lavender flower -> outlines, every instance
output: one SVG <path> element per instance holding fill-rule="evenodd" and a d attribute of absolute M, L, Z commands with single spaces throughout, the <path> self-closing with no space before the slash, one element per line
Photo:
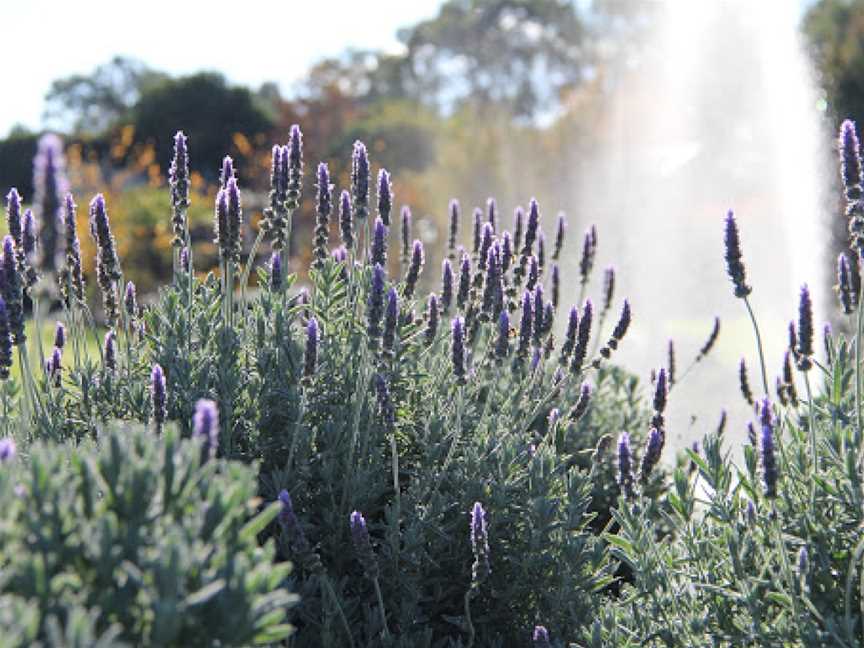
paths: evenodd
<path fill-rule="evenodd" d="M 453 299 L 453 289 L 454 277 L 451 263 L 449 259 L 445 259 L 442 264 L 442 277 L 441 304 L 443 313 L 449 313 Z"/>
<path fill-rule="evenodd" d="M 619 438 L 618 447 L 618 483 L 621 491 L 625 498 L 630 499 L 634 498 L 634 479 L 632 471 L 632 454 L 630 444 L 629 436 L 627 432 L 622 432 Z"/>
<path fill-rule="evenodd" d="M 494 235 L 494 231 L 492 227 L 489 223 L 484 223 L 482 227 L 480 243 L 478 253 L 478 266 L 481 271 L 486 271 L 486 263 L 488 254 L 491 247 Z"/>
<path fill-rule="evenodd" d="M 805 579 L 809 571 L 809 555 L 806 546 L 802 546 L 799 551 L 797 565 L 799 578 Z"/>
<path fill-rule="evenodd" d="M 582 316 L 579 324 L 576 344 L 573 351 L 570 368 L 572 373 L 577 374 L 581 372 L 587 353 L 593 316 L 593 305 L 590 300 L 586 300 L 582 310 Z"/>
<path fill-rule="evenodd" d="M 382 341 L 383 350 L 387 353 L 392 355 L 394 350 L 399 311 L 398 296 L 396 289 L 391 287 L 387 294 L 387 301 L 384 318 L 384 327 Z"/>
<path fill-rule="evenodd" d="M 400 230 L 401 238 L 401 261 L 404 266 L 407 263 L 411 252 L 411 242 L 412 216 L 410 208 L 404 204 L 400 212 L 401 220 L 401 226 Z"/>
<path fill-rule="evenodd" d="M 152 401 L 153 417 L 157 427 L 159 430 L 167 417 L 167 393 L 165 376 L 162 367 L 158 364 L 154 364 L 151 373 L 151 383 L 150 388 Z"/>
<path fill-rule="evenodd" d="M 798 403 L 798 397 L 792 365 L 792 352 L 788 350 L 784 353 L 783 374 L 784 391 L 792 405 L 797 407 Z"/>
<path fill-rule="evenodd" d="M 34 216 L 32 210 L 28 209 L 24 212 L 22 224 L 22 248 L 25 255 L 29 260 L 35 252 L 37 243 L 36 238 Z"/>
<path fill-rule="evenodd" d="M 232 177 L 227 180 L 225 191 L 227 203 L 227 237 L 225 255 L 227 260 L 239 263 L 240 259 L 242 240 L 242 209 L 240 193 L 236 178 Z"/>
<path fill-rule="evenodd" d="M 519 338 L 517 350 L 517 357 L 521 360 L 525 359 L 530 349 L 533 329 L 533 320 L 534 318 L 532 293 L 526 290 L 523 295 L 522 304 L 522 314 L 520 323 Z"/>
<path fill-rule="evenodd" d="M 566 218 L 564 212 L 559 212 L 557 217 L 556 234 L 553 254 L 552 259 L 558 261 L 563 247 L 566 226 Z"/>
<path fill-rule="evenodd" d="M 461 309 L 465 308 L 469 297 L 471 278 L 471 268 L 470 259 L 467 254 L 463 253 L 460 268 L 459 285 L 457 295 L 457 307 Z"/>
<path fill-rule="evenodd" d="M 487 579 L 491 572 L 487 525 L 486 520 L 486 513 L 483 507 L 478 501 L 472 506 L 470 525 L 470 534 L 471 544 L 474 560 L 472 567 L 472 589 L 478 588 L 481 583 Z"/>
<path fill-rule="evenodd" d="M 0 285 L 8 316 L 9 325 L 14 345 L 23 345 L 26 341 L 23 296 L 23 282 L 16 262 L 14 242 L 12 236 L 6 235 L 3 240 L 2 279 Z"/>
<path fill-rule="evenodd" d="M 859 141 L 857 136 L 854 122 L 847 119 L 841 125 L 838 146 L 841 156 L 841 174 L 847 201 L 851 202 L 860 200 L 862 196 L 861 189 L 864 178 L 862 174 L 862 166 Z"/>
<path fill-rule="evenodd" d="M 304 356 L 304 378 L 310 379 L 315 376 L 318 362 L 318 350 L 320 338 L 320 334 L 318 322 L 314 317 L 310 317 L 306 326 L 306 342 Z"/>
<path fill-rule="evenodd" d="M 278 516 L 279 523 L 292 539 L 296 534 L 300 532 L 299 521 L 295 513 L 292 500 L 288 491 L 283 489 L 278 495 L 278 499 L 282 506 Z"/>
<path fill-rule="evenodd" d="M 542 285 L 537 285 L 534 289 L 534 303 L 533 310 L 534 314 L 533 331 L 533 341 L 538 346 L 544 332 L 544 297 Z"/>
<path fill-rule="evenodd" d="M 538 233 L 537 246 L 537 262 L 540 273 L 544 270 L 545 266 L 546 259 L 545 246 L 545 236 L 542 231 Z"/>
<path fill-rule="evenodd" d="M 500 247 L 496 240 L 494 245 L 490 246 L 488 251 L 485 265 L 486 269 L 482 301 L 482 312 L 491 319 L 497 316 L 503 307 L 503 288 L 500 264 Z"/>
<path fill-rule="evenodd" d="M 807 371 L 812 367 L 813 343 L 814 329 L 813 324 L 812 303 L 807 285 L 801 287 L 799 306 L 798 335 L 798 345 L 797 354 L 799 370 Z"/>
<path fill-rule="evenodd" d="M 381 264 L 376 264 L 373 270 L 372 281 L 367 304 L 367 333 L 370 348 L 376 349 L 382 334 L 381 327 L 381 322 L 384 310 L 384 294 L 385 274 Z"/>
<path fill-rule="evenodd" d="M 37 152 L 33 162 L 34 196 L 34 207 L 36 219 L 40 224 L 39 238 L 40 242 L 40 254 L 39 265 L 45 272 L 52 273 L 56 272 L 58 266 L 57 259 L 59 243 L 59 234 L 58 227 L 61 216 L 62 203 L 61 198 L 68 190 L 68 183 L 65 173 L 65 162 L 62 142 L 58 136 L 48 133 L 40 138 L 37 147 Z"/>
<path fill-rule="evenodd" d="M 450 201 L 449 208 L 449 214 L 448 255 L 450 259 L 455 259 L 455 255 L 460 215 L 460 206 L 458 200 L 454 199 Z"/>
<path fill-rule="evenodd" d="M 435 339 L 439 325 L 440 308 L 437 296 L 432 292 L 428 298 L 427 304 L 426 323 L 426 327 L 424 333 L 424 340 L 427 345 L 431 345 Z"/>
<path fill-rule="evenodd" d="M 287 170 L 287 190 L 286 194 L 287 198 L 286 204 L 288 209 L 293 211 L 299 209 L 302 185 L 303 163 L 302 138 L 302 133 L 298 125 L 295 124 L 290 127 L 289 136 L 289 142 L 287 146 L 287 162 L 285 158 L 285 150 L 283 147 L 283 165 Z"/>
<path fill-rule="evenodd" d="M 6 197 L 6 204 L 7 226 L 9 234 L 13 239 L 17 246 L 23 249 L 22 227 L 21 214 L 21 198 L 16 188 L 12 187 Z"/>
<path fill-rule="evenodd" d="M 582 255 L 580 261 L 580 283 L 584 286 L 588 281 L 593 268 L 596 251 L 596 229 L 592 227 L 585 232 L 583 243 Z"/>
<path fill-rule="evenodd" d="M 0 380 L 8 380 L 13 360 L 13 352 L 12 348 L 13 344 L 10 328 L 9 318 L 5 301 L 0 296 Z"/>
<path fill-rule="evenodd" d="M 488 197 L 486 203 L 487 221 L 492 228 L 493 233 L 497 231 L 497 207 L 495 199 L 491 197 Z"/>
<path fill-rule="evenodd" d="M 620 342 L 626 334 L 631 322 L 631 311 L 629 301 L 625 299 L 619 319 L 609 339 L 606 344 L 600 351 L 601 356 L 608 359 L 613 351 L 617 349 Z"/>
<path fill-rule="evenodd" d="M 466 383 L 466 358 L 465 339 L 464 318 L 458 317 L 453 319 L 451 324 L 452 342 L 451 353 L 452 357 L 453 373 L 457 380 L 457 383 L 462 384 Z"/>
<path fill-rule="evenodd" d="M 352 156 L 352 172 L 351 176 L 352 190 L 352 195 L 354 206 L 354 215 L 357 220 L 363 221 L 368 217 L 369 211 L 369 164 L 367 152 L 365 145 L 359 141 L 355 141 Z"/>
<path fill-rule="evenodd" d="M 217 404 L 213 400 L 207 399 L 200 399 L 196 402 L 193 420 L 193 437 L 203 440 L 203 446 L 205 454 L 205 458 L 211 458 L 215 457 L 217 451 L 219 438 L 219 421 Z"/>
<path fill-rule="evenodd" d="M 855 300 L 853 295 L 849 265 L 846 255 L 840 254 L 837 261 L 837 274 L 838 282 L 836 287 L 841 305 L 845 314 L 851 314 L 854 309 L 853 305 Z"/>
<path fill-rule="evenodd" d="M 385 169 L 380 169 L 378 176 L 378 214 L 385 226 L 390 227 L 390 218 L 392 207 L 392 187 L 390 175 Z"/>
<path fill-rule="evenodd" d="M 513 251 L 521 251 L 522 240 L 524 224 L 524 211 L 522 207 L 517 207 L 514 211 L 513 245 Z"/>
<path fill-rule="evenodd" d="M 272 290 L 281 290 L 283 283 L 283 275 L 281 254 L 278 252 L 273 252 L 271 256 L 270 265 L 270 286 Z"/>
<path fill-rule="evenodd" d="M 738 229 L 732 210 L 729 210 L 726 217 L 725 224 L 725 256 L 727 267 L 727 273 L 731 280 L 735 288 L 734 293 L 737 298 L 746 298 L 753 289 L 746 284 L 746 272 L 743 264 Z"/>
<path fill-rule="evenodd" d="M 15 459 L 17 452 L 16 443 L 12 437 L 6 437 L 0 440 L 0 463 L 10 463 Z"/>
<path fill-rule="evenodd" d="M 676 366 L 676 359 L 674 345 L 674 341 L 669 339 L 667 347 L 667 353 L 668 381 L 670 386 L 674 386 L 675 382 Z"/>
<path fill-rule="evenodd" d="M 514 247 L 511 235 L 508 231 L 502 233 L 501 252 L 501 267 L 502 275 L 508 273 L 513 256 Z"/>
<path fill-rule="evenodd" d="M 539 279 L 539 265 L 537 257 L 532 255 L 529 259 L 528 264 L 529 271 L 528 272 L 528 278 L 526 284 L 526 290 L 532 290 L 536 286 Z"/>
<path fill-rule="evenodd" d="M 53 380 L 55 386 L 59 388 L 61 384 L 62 366 L 62 351 L 59 347 L 54 347 L 50 358 L 46 362 L 46 366 L 48 377 Z"/>
<path fill-rule="evenodd" d="M 483 211 L 476 207 L 473 212 L 473 252 L 479 256 L 482 238 L 483 218 Z"/>
<path fill-rule="evenodd" d="M 574 305 L 569 312 L 564 344 L 562 345 L 560 357 L 560 364 L 567 364 L 570 355 L 575 347 L 578 328 L 579 318 L 578 310 Z"/>
<path fill-rule="evenodd" d="M 410 299 L 414 293 L 419 276 L 423 266 L 425 258 L 423 246 L 420 240 L 414 240 L 413 245 L 411 259 L 405 280 L 405 284 L 403 293 L 406 299 Z"/>
<path fill-rule="evenodd" d="M 113 330 L 109 330 L 105 335 L 103 349 L 103 360 L 106 370 L 113 372 L 116 370 L 116 334 Z"/>
<path fill-rule="evenodd" d="M 137 299 L 137 294 L 135 284 L 129 280 L 126 285 L 124 296 L 124 305 L 127 315 L 131 318 L 135 318 L 138 312 Z"/>
<path fill-rule="evenodd" d="M 752 391 L 749 384 L 747 369 L 744 358 L 741 358 L 739 365 L 739 388 L 744 399 L 751 407 L 754 403 Z"/>
<path fill-rule="evenodd" d="M 652 419 L 652 425 L 661 430 L 664 428 L 664 419 L 663 414 L 666 407 L 668 395 L 668 376 L 666 368 L 660 368 L 657 377 L 653 402 L 653 406 L 655 413 Z"/>
<path fill-rule="evenodd" d="M 614 295 L 615 283 L 615 270 L 614 266 L 609 266 L 604 270 L 603 291 L 604 300 L 603 303 L 603 313 L 608 312 L 611 307 Z"/>
<path fill-rule="evenodd" d="M 395 408 L 392 401 L 390 390 L 386 381 L 383 376 L 379 374 L 375 374 L 373 380 L 375 386 L 377 399 L 380 412 L 385 426 L 388 430 L 392 431 L 395 425 L 396 417 Z"/>
<path fill-rule="evenodd" d="M 697 362 L 704 358 L 712 349 L 719 335 L 720 327 L 720 318 L 715 317 L 712 329 L 706 341 L 701 348 L 696 358 Z"/>
<path fill-rule="evenodd" d="M 775 456 L 773 434 L 773 418 L 770 403 L 767 398 L 762 401 L 761 408 L 761 422 L 762 426 L 761 443 L 761 450 L 763 469 L 763 476 L 765 487 L 765 493 L 767 497 L 772 498 L 776 497 L 777 493 L 776 489 L 778 476 Z"/>
<path fill-rule="evenodd" d="M 386 267 L 387 263 L 387 229 L 382 219 L 377 217 L 374 224 L 371 252 L 371 260 L 372 264 L 377 264 Z"/>
<path fill-rule="evenodd" d="M 560 273 L 558 264 L 553 264 L 551 272 L 551 295 L 553 307 L 557 310 L 560 300 Z"/>
<path fill-rule="evenodd" d="M 756 508 L 752 500 L 748 500 L 745 513 L 748 526 L 752 528 L 755 526 L 757 519 L 757 513 Z"/>
<path fill-rule="evenodd" d="M 116 250 L 116 244 L 111 231 L 103 194 L 97 194 L 90 203 L 90 223 L 91 233 L 96 242 L 97 248 L 96 265 L 97 281 L 101 289 L 106 318 L 112 324 L 116 323 L 118 318 L 118 307 L 115 284 L 121 277 L 120 265 Z"/>
<path fill-rule="evenodd" d="M 379 574 L 378 567 L 365 519 L 359 511 L 353 511 L 350 516 L 350 527 L 353 545 L 359 561 L 367 577 L 371 580 L 376 580 Z"/>
<path fill-rule="evenodd" d="M 319 270 L 324 267 L 324 263 L 328 255 L 327 245 L 329 236 L 329 219 L 332 209 L 332 186 L 330 182 L 329 170 L 327 164 L 322 162 L 318 165 L 317 176 L 316 226 L 314 233 L 314 243 L 313 254 L 315 258 L 312 266 Z"/>
<path fill-rule="evenodd" d="M 189 205 L 189 190 L 190 186 L 187 144 L 187 138 L 181 130 L 174 135 L 174 152 L 169 171 L 169 181 L 172 209 L 172 225 L 174 236 L 171 244 L 175 247 L 184 247 L 188 238 L 188 228 L 186 216 Z"/>
<path fill-rule="evenodd" d="M 647 485 L 652 471 L 659 461 L 663 445 L 663 437 L 660 431 L 656 427 L 652 427 L 649 434 L 640 469 L 640 480 L 643 485 Z"/>
<path fill-rule="evenodd" d="M 62 322 L 56 322 L 55 332 L 54 345 L 55 346 L 61 349 L 65 348 L 66 338 L 66 328 Z"/>
<path fill-rule="evenodd" d="M 532 251 L 539 229 L 539 221 L 540 219 L 539 206 L 536 200 L 532 198 L 529 204 L 529 210 L 526 229 L 524 246 L 522 250 L 522 255 L 526 257 L 531 255 Z"/>
<path fill-rule="evenodd" d="M 495 357 L 501 361 L 509 355 L 510 319 L 509 314 L 506 310 L 502 310 L 498 319 L 498 327 L 495 345 Z"/>
<path fill-rule="evenodd" d="M 591 397 L 591 390 L 589 385 L 587 382 L 583 382 L 580 389 L 580 395 L 576 403 L 570 411 L 568 417 L 570 420 L 575 422 L 580 420 L 587 411 Z"/>
<path fill-rule="evenodd" d="M 352 250 L 355 244 L 353 214 L 350 194 L 346 190 L 342 190 L 340 198 L 340 229 L 342 241 L 345 246 L 348 250 Z"/>
<path fill-rule="evenodd" d="M 832 329 L 830 323 L 825 323 L 823 330 L 823 341 L 826 357 L 830 362 L 832 355 Z"/>
<path fill-rule="evenodd" d="M 220 172 L 220 188 L 225 189 L 229 180 L 235 177 L 235 172 L 233 163 L 233 159 L 229 156 L 225 156 L 222 162 L 222 166 Z"/>
<path fill-rule="evenodd" d="M 533 648 L 551 648 L 551 644 L 548 630 L 543 625 L 538 625 L 534 627 L 533 636 Z"/>

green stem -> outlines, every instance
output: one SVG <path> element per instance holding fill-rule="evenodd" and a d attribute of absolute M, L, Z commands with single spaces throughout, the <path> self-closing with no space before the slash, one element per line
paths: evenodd
<path fill-rule="evenodd" d="M 472 648 L 475 638 L 476 633 L 471 616 L 470 607 L 471 589 L 465 592 L 464 603 L 465 619 L 468 630 L 468 642 L 465 648 Z"/>
<path fill-rule="evenodd" d="M 383 598 L 379 583 L 378 578 L 374 578 L 373 583 L 381 615 L 384 639 L 390 640 L 390 635 L 387 625 L 386 611 L 385 608 Z"/>
<path fill-rule="evenodd" d="M 815 411 L 810 383 L 809 379 L 809 375 L 805 370 L 804 378 L 808 401 L 810 436 L 811 454 L 811 460 L 813 468 L 813 478 L 810 479 L 811 487 L 811 509 L 815 510 L 816 492 L 816 481 L 815 477 L 818 477 L 819 471 L 817 449 L 816 422 L 815 415 Z"/>
<path fill-rule="evenodd" d="M 264 237 L 265 233 L 263 228 L 260 228 L 251 248 L 240 281 L 241 301 L 245 307 L 246 303 L 246 291 L 248 283 L 248 278 L 257 255 L 258 249 Z M 283 273 L 286 273 L 286 267 L 283 262 Z"/>
<path fill-rule="evenodd" d="M 768 384 L 766 366 L 761 336 L 756 319 L 748 298 L 744 296 L 743 300 L 747 308 L 754 330 L 756 338 L 758 352 L 760 360 L 761 372 L 763 383 L 764 393 L 767 398 L 770 394 Z"/>

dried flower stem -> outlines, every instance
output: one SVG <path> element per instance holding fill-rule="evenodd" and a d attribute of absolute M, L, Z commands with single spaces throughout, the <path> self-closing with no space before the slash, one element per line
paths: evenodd
<path fill-rule="evenodd" d="M 757 322 L 748 297 L 744 295 L 743 299 L 752 323 L 754 330 L 757 344 L 757 348 L 760 360 L 761 372 L 763 384 L 764 394 L 767 398 L 770 394 L 768 384 L 766 366 L 762 342 L 760 333 Z"/>

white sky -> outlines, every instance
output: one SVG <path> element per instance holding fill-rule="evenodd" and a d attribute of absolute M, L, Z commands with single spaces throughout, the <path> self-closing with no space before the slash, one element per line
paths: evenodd
<path fill-rule="evenodd" d="M 435 15 L 443 0 L 245 0 L 238 2 L 186 0 L 75 0 L 0 0 L 3 27 L 0 33 L 0 57 L 4 92 L 0 107 L 0 136 L 4 136 L 15 123 L 39 129 L 44 97 L 53 79 L 78 73 L 88 73 L 117 54 L 139 59 L 155 69 L 179 75 L 205 69 L 223 72 L 231 82 L 257 87 L 264 81 L 277 81 L 285 93 L 317 59 L 340 53 L 348 47 L 399 50 L 396 29 Z"/>

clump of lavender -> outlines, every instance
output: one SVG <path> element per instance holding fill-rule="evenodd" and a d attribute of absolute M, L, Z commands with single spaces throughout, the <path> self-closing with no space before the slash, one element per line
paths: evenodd
<path fill-rule="evenodd" d="M 428 298 L 427 302 L 426 317 L 426 327 L 424 331 L 424 340 L 428 347 L 434 342 L 437 332 L 439 326 L 441 309 L 438 298 L 435 293 L 431 293 Z"/>
<path fill-rule="evenodd" d="M 106 319 L 112 324 L 116 324 L 119 315 L 116 291 L 116 283 L 121 277 L 120 265 L 116 250 L 116 244 L 110 226 L 103 194 L 97 194 L 90 203 L 90 229 L 97 246 L 96 265 L 97 281 L 101 289 Z"/>
<path fill-rule="evenodd" d="M 533 644 L 533 648 L 551 648 L 551 644 L 548 630 L 543 625 L 537 625 L 534 629 L 532 638 Z"/>
<path fill-rule="evenodd" d="M 366 220 L 369 214 L 369 178 L 370 174 L 368 156 L 365 145 L 359 141 L 355 141 L 353 148 L 351 181 L 354 212 L 355 218 L 362 222 Z"/>
<path fill-rule="evenodd" d="M 130 280 L 126 285 L 124 296 L 124 307 L 127 315 L 131 318 L 135 318 L 138 312 L 137 299 L 137 293 L 135 284 Z"/>
<path fill-rule="evenodd" d="M 812 367 L 813 343 L 814 329 L 813 324 L 812 303 L 807 285 L 801 287 L 799 306 L 798 335 L 798 346 L 797 351 L 798 367 L 803 371 L 807 371 Z"/>
<path fill-rule="evenodd" d="M 16 444 L 13 438 L 9 437 L 6 437 L 0 440 L 0 463 L 10 463 L 15 459 L 17 452 Z"/>
<path fill-rule="evenodd" d="M 201 439 L 203 443 L 204 456 L 205 460 L 214 458 L 218 449 L 219 431 L 219 420 L 217 404 L 213 400 L 207 399 L 200 399 L 196 402 L 193 420 L 193 434 L 194 438 Z"/>
<path fill-rule="evenodd" d="M 472 507 L 470 523 L 470 535 L 472 551 L 474 556 L 474 561 L 472 565 L 472 578 L 471 585 L 472 589 L 477 589 L 483 581 L 487 579 L 491 572 L 486 513 L 483 507 L 478 501 Z"/>
<path fill-rule="evenodd" d="M 114 372 L 117 366 L 116 349 L 116 334 L 113 329 L 105 333 L 103 348 L 103 361 L 106 369 L 110 372 Z"/>
<path fill-rule="evenodd" d="M 322 269 L 328 255 L 329 219 L 332 209 L 332 186 L 330 182 L 329 170 L 327 164 L 322 162 L 318 165 L 317 176 L 316 226 L 314 231 L 313 268 Z"/>
<path fill-rule="evenodd" d="M 22 345 L 26 342 L 24 306 L 23 299 L 23 283 L 16 260 L 15 247 L 12 236 L 6 235 L 3 240 L 2 279 L 0 285 L 8 314 L 9 326 L 14 344 L 18 346 Z"/>
<path fill-rule="evenodd" d="M 38 265 L 47 273 L 55 273 L 58 267 L 57 259 L 59 246 L 59 223 L 61 219 L 62 198 L 68 190 L 68 184 L 65 173 L 65 163 L 62 142 L 58 136 L 48 133 L 39 138 L 36 155 L 33 162 L 34 196 L 34 208 L 36 219 L 40 224 L 39 239 L 40 257 Z"/>
<path fill-rule="evenodd" d="M 390 175 L 385 169 L 380 169 L 378 176 L 378 202 L 377 204 L 378 214 L 385 226 L 389 227 L 391 223 L 391 217 L 393 193 Z"/>
<path fill-rule="evenodd" d="M 442 264 L 442 278 L 441 301 L 442 312 L 446 314 L 449 313 L 453 300 L 454 277 L 451 263 L 449 259 L 445 259 Z"/>
<path fill-rule="evenodd" d="M 190 182 L 187 145 L 187 138 L 181 130 L 174 135 L 174 152 L 169 171 L 169 181 L 172 210 L 172 226 L 174 234 L 172 245 L 176 248 L 185 247 L 188 239 L 188 227 L 186 215 L 190 204 L 189 199 Z"/>
<path fill-rule="evenodd" d="M 425 256 L 423 246 L 420 240 L 414 240 L 412 250 L 411 259 L 406 276 L 403 293 L 406 299 L 410 299 L 413 296 L 419 276 L 424 264 Z"/>
<path fill-rule="evenodd" d="M 306 325 L 306 341 L 304 355 L 304 370 L 303 374 L 304 378 L 308 380 L 314 377 L 317 369 L 320 338 L 320 332 L 318 323 L 315 317 L 310 317 Z"/>
<path fill-rule="evenodd" d="M 457 199 L 452 199 L 449 204 L 448 250 L 448 256 L 451 260 L 455 260 L 456 256 L 456 249 L 458 234 L 460 214 L 460 205 Z"/>
<path fill-rule="evenodd" d="M 845 254 L 839 254 L 837 262 L 837 285 L 835 286 L 844 314 L 852 314 L 856 298 L 852 288 L 851 276 L 849 267 L 849 263 Z"/>
<path fill-rule="evenodd" d="M 340 231 L 343 244 L 349 250 L 353 250 L 355 244 L 354 229 L 354 220 L 350 194 L 346 190 L 342 190 L 340 198 Z"/>
<path fill-rule="evenodd" d="M 381 327 L 381 323 L 384 311 L 384 300 L 385 276 L 383 268 L 380 264 L 376 264 L 373 270 L 372 281 L 367 302 L 367 335 L 369 339 L 369 346 L 373 349 L 377 348 L 382 334 Z"/>
<path fill-rule="evenodd" d="M 359 511 L 353 511 L 350 516 L 350 526 L 352 541 L 357 557 L 366 575 L 370 580 L 374 580 L 378 578 L 379 573 L 377 561 L 372 546 L 365 518 Z"/>
<path fill-rule="evenodd" d="M 593 316 L 593 305 L 590 299 L 585 301 L 582 311 L 582 316 L 579 323 L 576 343 L 573 350 L 570 367 L 572 374 L 577 374 L 581 372 L 587 353 Z"/>
<path fill-rule="evenodd" d="M 386 306 L 384 317 L 384 326 L 382 340 L 382 345 L 383 349 L 386 354 L 392 355 L 394 351 L 399 312 L 398 293 L 395 288 L 391 287 L 387 294 Z"/>
<path fill-rule="evenodd" d="M 465 327 L 463 318 L 457 317 L 452 320 L 451 327 L 451 352 L 453 373 L 459 385 L 465 384 L 467 371 L 466 366 Z"/>
<path fill-rule="evenodd" d="M 767 398 L 762 401 L 761 408 L 761 424 L 762 428 L 761 439 L 761 451 L 763 471 L 763 477 L 765 488 L 765 493 L 768 498 L 772 498 L 776 497 L 777 493 L 776 489 L 778 476 L 774 446 L 773 433 L 773 417 L 770 403 Z"/>
<path fill-rule="evenodd" d="M 375 220 L 372 238 L 371 253 L 371 262 L 386 268 L 387 262 L 387 229 L 382 219 L 378 216 Z"/>
<path fill-rule="evenodd" d="M 281 290 L 283 283 L 283 279 L 282 260 L 279 252 L 273 252 L 271 256 L 270 265 L 270 286 L 272 290 Z"/>
<path fill-rule="evenodd" d="M 0 296 L 0 380 L 8 380 L 13 360 L 13 340 L 10 328 L 9 317 L 5 301 Z"/>
<path fill-rule="evenodd" d="M 733 283 L 734 289 L 734 295 L 739 298 L 745 298 L 751 293 L 752 289 L 746 282 L 746 272 L 742 260 L 742 256 L 738 229 L 733 212 L 729 210 L 726 217 L 725 224 L 725 257 L 727 268 L 727 273 Z"/>
<path fill-rule="evenodd" d="M 503 360 L 509 355 L 510 319 L 509 314 L 506 310 L 502 310 L 499 316 L 497 334 L 495 342 L 495 357 L 499 360 Z"/>
<path fill-rule="evenodd" d="M 152 369 L 150 389 L 152 402 L 152 410 L 153 418 L 158 432 L 167 417 L 167 393 L 165 376 L 162 367 L 158 364 L 154 364 Z"/>
<path fill-rule="evenodd" d="M 632 469 L 632 455 L 629 436 L 627 432 L 622 432 L 619 438 L 618 447 L 618 484 L 621 491 L 625 498 L 630 499 L 634 498 L 634 479 Z"/>
<path fill-rule="evenodd" d="M 590 385 L 585 381 L 581 386 L 580 391 L 580 395 L 575 405 L 573 406 L 568 414 L 570 420 L 575 422 L 580 420 L 586 414 L 591 398 L 591 392 Z"/>

